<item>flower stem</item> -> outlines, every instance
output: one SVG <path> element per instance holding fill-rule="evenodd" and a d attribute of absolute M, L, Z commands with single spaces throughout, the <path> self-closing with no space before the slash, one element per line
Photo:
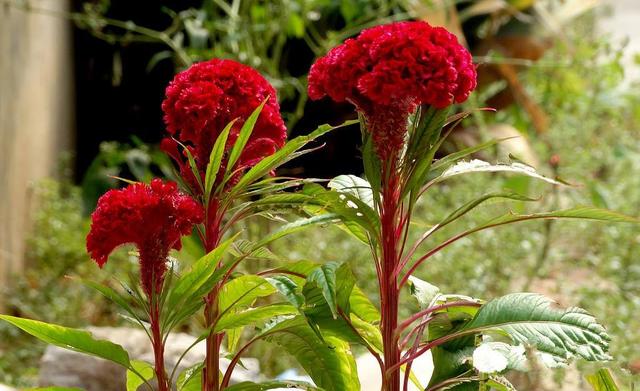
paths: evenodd
<path fill-rule="evenodd" d="M 220 391 L 220 351 L 224 334 L 220 333 L 212 333 L 207 336 L 206 343 L 206 355 L 204 368 L 202 385 L 203 391 Z M 208 253 L 216 248 L 219 244 L 222 234 L 220 229 L 221 217 L 218 208 L 218 203 L 215 199 L 210 201 L 205 220 L 205 241 L 204 245 L 206 253 Z M 212 328 L 219 314 L 218 301 L 218 296 L 222 285 L 219 282 L 205 298 L 205 306 L 204 313 L 206 322 L 205 327 Z"/>
<path fill-rule="evenodd" d="M 205 366 L 203 374 L 204 380 L 204 391 L 219 391 L 220 387 L 219 369 L 220 361 L 219 361 L 221 345 L 223 334 L 217 334 L 211 333 L 206 340 L 206 353 Z M 219 313 L 218 302 L 218 286 L 206 297 L 205 318 L 207 328 L 212 326 Z"/>
<path fill-rule="evenodd" d="M 381 298 L 381 307 L 384 360 L 385 369 L 382 384 L 382 391 L 400 391 L 400 370 L 397 364 L 400 360 L 400 351 L 394 334 L 398 324 L 398 299 L 399 293 L 397 280 L 394 276 L 394 271 L 399 261 L 399 243 L 401 239 L 401 224 L 399 195 L 400 195 L 394 165 L 389 165 L 388 172 L 383 174 L 382 195 L 383 199 L 380 212 L 382 241 L 381 245 L 382 263 Z M 388 372 L 389 368 L 396 368 Z"/>
<path fill-rule="evenodd" d="M 160 327 L 160 307 L 157 298 L 151 298 L 151 304 L 150 319 L 152 339 L 152 344 L 154 352 L 155 368 L 154 367 L 159 391 L 170 391 L 170 387 L 168 381 L 165 369 L 164 356 L 164 342 Z"/>

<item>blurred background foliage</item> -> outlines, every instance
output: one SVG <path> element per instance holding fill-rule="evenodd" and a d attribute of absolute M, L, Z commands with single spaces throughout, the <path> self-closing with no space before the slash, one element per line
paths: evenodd
<path fill-rule="evenodd" d="M 420 18 L 447 26 L 469 45 L 479 65 L 481 87 L 464 108 L 496 107 L 497 113 L 478 112 L 465 122 L 446 147 L 451 150 L 491 138 L 519 135 L 519 139 L 482 156 L 486 160 L 504 160 L 512 156 L 534 165 L 547 175 L 560 177 L 579 186 L 559 189 L 546 187 L 522 177 L 485 174 L 449 181 L 432 190 L 417 210 L 416 227 L 429 225 L 476 194 L 507 188 L 539 197 L 542 201 L 527 205 L 513 201 L 507 206 L 515 211 L 533 211 L 581 203 L 611 208 L 630 215 L 640 216 L 640 96 L 634 82 L 627 79 L 621 60 L 625 45 L 598 32 L 597 24 L 604 12 L 593 1 L 513 0 L 498 1 L 372 0 L 189 1 L 131 7 L 127 1 L 102 0 L 77 3 L 77 10 L 68 16 L 78 27 L 75 45 L 106 44 L 99 55 L 89 52 L 86 59 L 109 59 L 109 67 L 92 69 L 88 84 L 79 91 L 79 102 L 95 93 L 97 80 L 102 88 L 136 90 L 140 71 L 155 85 L 139 97 L 138 108 L 116 112 L 120 107 L 90 108 L 78 118 L 79 132 L 76 160 L 62 162 L 61 179 L 39 183 L 34 190 L 40 201 L 29 246 L 30 269 L 9 290 L 2 291 L 13 313 L 73 326 L 123 324 L 111 306 L 66 276 L 71 274 L 108 281 L 112 273 L 123 279 L 135 272 L 135 260 L 122 248 L 100 273 L 89 259 L 83 246 L 91 212 L 99 195 L 120 184 L 109 175 L 148 181 L 152 175 L 172 177 L 171 165 L 155 144 L 163 135 L 159 106 L 164 87 L 173 74 L 193 62 L 215 57 L 233 58 L 260 69 L 276 87 L 291 134 L 305 133 L 323 121 L 339 122 L 354 115 L 350 108 L 323 102 L 307 102 L 306 73 L 314 58 L 366 27 L 394 20 Z M 640 229 L 621 225 L 546 221 L 482 232 L 456 243 L 420 269 L 419 276 L 447 291 L 485 298 L 511 291 L 530 290 L 548 294 L 564 305 L 578 304 L 594 313 L 612 332 L 613 367 L 624 390 L 640 383 L 640 265 L 635 257 L 640 241 Z M 376 297 L 375 275 L 365 247 L 331 226 L 307 231 L 273 245 L 273 251 L 292 259 L 349 262 L 370 296 Z M 342 129 L 327 138 L 324 150 L 285 169 L 284 174 L 327 178 L 342 173 L 361 174 L 357 129 Z M 43 346 L 4 325 L 0 325 L 0 382 L 32 386 Z M 267 346 L 259 346 L 251 353 L 261 358 L 264 373 L 275 376 L 293 365 Z M 501 212 L 506 205 L 493 202 L 466 217 L 469 227 Z M 272 222 L 252 221 L 243 234 L 252 238 L 267 230 Z M 179 259 L 187 261 L 199 256 L 198 242 L 189 239 Z M 122 118 L 105 126 L 94 114 Z M 542 389 L 532 373 L 528 389 Z M 440 238 L 453 234 L 444 228 Z M 406 312 L 415 310 L 408 299 Z M 141 51 L 144 56 L 134 56 L 130 51 Z"/>

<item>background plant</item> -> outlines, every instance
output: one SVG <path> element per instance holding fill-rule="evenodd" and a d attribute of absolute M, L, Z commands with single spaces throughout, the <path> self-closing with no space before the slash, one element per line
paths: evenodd
<path fill-rule="evenodd" d="M 531 61 L 523 71 L 523 84 L 549 117 L 549 131 L 542 141 L 535 136 L 526 113 L 518 105 L 481 118 L 483 123 L 490 126 L 494 121 L 513 124 L 525 134 L 539 154 L 542 172 L 553 172 L 544 162 L 554 153 L 562 158 L 559 168 L 562 177 L 581 183 L 593 182 L 597 177 L 599 192 L 593 193 L 586 187 L 560 192 L 577 203 L 599 203 L 604 199 L 609 207 L 634 216 L 638 198 L 635 174 L 638 159 L 636 93 L 625 83 L 621 86 L 623 69 L 618 58 L 622 48 L 608 37 L 597 32 L 596 23 L 603 14 L 596 12 L 565 28 L 566 40 L 558 42 L 537 65 Z M 611 319 L 607 326 L 613 338 L 611 349 L 615 359 L 616 375 L 631 388 L 637 377 L 628 372 L 640 358 L 634 348 L 640 337 L 633 326 L 638 304 L 633 286 L 638 279 L 631 249 L 637 244 L 638 230 L 632 227 L 558 222 L 553 223 L 552 241 L 544 268 L 535 270 L 545 235 L 544 224 L 532 222 L 526 226 L 526 235 L 521 235 L 521 227 L 505 228 L 472 236 L 449 247 L 446 256 L 435 256 L 428 274 L 445 292 L 458 292 L 477 297 L 490 297 L 521 289 L 524 282 L 510 277 L 521 271 L 523 262 L 532 281 L 531 289 L 550 293 L 563 304 L 575 303 L 588 308 L 600 319 Z M 85 324 L 121 324 L 126 321 L 112 313 L 112 308 L 98 296 L 69 281 L 61 280 L 70 299 L 57 294 L 45 295 L 38 288 L 47 275 L 73 274 L 70 270 L 57 269 L 61 262 L 50 263 L 49 259 L 76 259 L 74 270 L 88 278 L 94 275 L 79 243 L 68 237 L 70 233 L 81 239 L 85 234 L 53 224 L 34 229 L 35 241 L 31 248 L 32 278 L 18 281 L 20 288 L 4 295 L 15 303 L 9 309 L 33 308 L 33 314 L 47 314 L 47 320 L 74 326 L 74 322 Z M 346 233 L 325 228 L 298 233 L 295 240 L 286 238 L 273 244 L 274 253 L 288 253 L 293 258 L 319 258 L 350 263 L 361 280 L 362 288 L 375 300 L 375 288 L 371 283 L 374 270 L 367 264 L 367 248 L 347 238 Z M 461 204 L 464 194 L 475 189 L 500 190 L 507 186 L 520 186 L 528 181 L 511 177 L 500 183 L 490 176 L 472 176 L 441 186 L 425 206 L 416 206 L 416 222 L 429 224 L 444 216 L 436 212 Z M 32 384 L 38 352 L 43 346 L 11 329 L 4 327 L 0 376 L 6 382 L 12 384 Z M 54 221 L 82 220 L 87 227 L 86 216 L 82 216 L 75 196 L 68 198 L 65 192 L 47 192 L 50 203 L 63 203 L 69 206 L 64 209 L 50 208 L 48 202 L 43 204 L 43 220 Z M 268 375 L 276 375 L 294 363 L 282 359 L 279 348 L 274 351 L 266 345 L 254 345 L 251 349 L 256 357 L 272 357 L 261 365 Z M 87 298 L 87 307 L 101 310 L 83 312 L 82 318 L 69 319 L 65 306 L 80 303 L 74 297 Z M 574 288 L 562 283 L 562 277 L 577 270 L 579 278 L 595 282 L 587 288 Z M 488 205 L 482 210 L 468 214 L 469 225 L 480 222 L 499 210 L 500 205 Z M 264 222 L 246 221 L 246 233 L 261 232 Z M 50 239 L 57 244 L 46 258 L 38 248 Z M 576 153 L 575 139 L 589 139 L 581 153 Z M 197 259 L 183 250 L 177 257 L 186 262 Z M 452 271 L 447 265 L 451 258 L 462 266 Z M 63 186 L 76 195 L 77 187 L 69 182 Z M 314 250 L 300 243 L 312 242 L 318 245 Z M 538 210 L 538 204 L 528 204 L 529 212 Z M 29 366 L 23 365 L 23 357 L 31 357 Z M 564 240 L 564 236 L 573 239 L 578 232 L 585 232 L 574 240 Z M 541 209 L 549 199 L 546 195 L 539 205 Z M 197 327 L 185 328 L 197 334 Z M 125 172 L 117 176 L 132 178 Z M 548 188 L 536 189 L 545 194 Z M 472 123 L 480 119 L 472 115 Z M 132 270 L 136 263 L 128 262 Z M 600 283 L 606 288 L 603 295 Z"/>
<path fill-rule="evenodd" d="M 350 302 L 342 302 L 343 319 L 360 339 L 345 339 L 363 344 L 380 363 L 383 390 L 407 389 L 412 361 L 431 350 L 435 367 L 427 390 L 456 387 L 513 388 L 506 380 L 492 375 L 511 369 L 523 369 L 525 346 L 532 346 L 540 351 L 540 360 L 553 367 L 574 356 L 590 361 L 606 361 L 609 337 L 593 317 L 581 309 L 555 310 L 549 306 L 550 301 L 534 294 L 512 294 L 490 301 L 484 305 L 476 300 L 455 295 L 439 295 L 439 289 L 411 275 L 425 261 L 451 244 L 477 232 L 516 222 L 540 219 L 579 218 L 618 222 L 632 222 L 637 220 L 601 209 L 584 207 L 531 214 L 508 213 L 462 231 L 433 246 L 422 256 L 418 256 L 422 244 L 441 228 L 451 224 L 486 201 L 494 199 L 535 200 L 525 195 L 511 192 L 489 193 L 468 201 L 426 231 L 416 242 L 405 247 L 415 202 L 435 185 L 462 174 L 485 172 L 510 172 L 557 184 L 561 184 L 538 174 L 530 167 L 518 162 L 510 164 L 491 164 L 480 160 L 460 161 L 466 157 L 496 144 L 491 142 L 467 148 L 432 162 L 450 131 L 441 130 L 469 114 L 455 115 L 447 119 L 445 107 L 453 100 L 462 101 L 475 85 L 475 70 L 472 83 L 467 83 L 464 59 L 457 58 L 460 52 L 445 45 L 458 45 L 444 38 L 432 41 L 445 47 L 432 53 L 431 63 L 450 62 L 456 68 L 451 78 L 441 81 L 437 72 L 426 73 L 428 82 L 419 88 L 412 87 L 411 78 L 426 68 L 411 56 L 411 48 L 419 50 L 422 40 L 404 41 L 416 30 L 425 29 L 421 37 L 430 35 L 429 25 L 417 23 L 393 24 L 364 31 L 356 40 L 347 41 L 314 64 L 310 77 L 310 95 L 316 99 L 327 95 L 337 101 L 347 100 L 355 105 L 361 115 L 364 169 L 368 182 L 353 176 L 337 177 L 329 184 L 339 195 L 313 190 L 292 198 L 293 202 L 315 205 L 314 200 L 324 203 L 319 210 L 339 216 L 348 231 L 371 247 L 379 285 L 381 317 L 371 323 L 380 327 L 378 338 L 369 340 L 370 332 L 359 329 L 353 317 L 349 318 Z M 408 283 L 422 310 L 400 323 L 398 313 L 400 289 Z M 336 273 L 330 278 L 324 273 L 327 287 L 345 285 Z M 338 306 L 332 298 L 324 295 L 335 320 Z M 491 330 L 503 333 L 508 338 L 503 342 L 495 342 Z M 406 50 L 385 51 L 386 47 L 395 45 Z M 408 116 L 421 102 L 416 114 L 406 124 Z M 406 373 L 401 384 L 400 369 L 404 364 Z M 452 88 L 447 96 L 438 89 Z M 406 55 L 401 65 L 396 57 Z M 551 333 L 555 338 L 540 337 Z M 449 101 L 437 100 L 444 95 Z M 385 28 L 395 34 L 384 34 Z"/>

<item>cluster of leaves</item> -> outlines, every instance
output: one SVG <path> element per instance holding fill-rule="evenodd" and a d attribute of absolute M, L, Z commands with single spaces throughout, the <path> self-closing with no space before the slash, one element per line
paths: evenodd
<path fill-rule="evenodd" d="M 441 185 L 416 207 L 415 225 L 427 228 L 445 217 L 445 211 L 464 203 L 466 195 L 478 190 L 532 192 L 534 197 L 541 197 L 540 202 L 526 205 L 518 202 L 511 203 L 509 208 L 520 213 L 552 207 L 554 203 L 588 203 L 619 210 L 630 215 L 638 215 L 638 183 L 635 174 L 640 148 L 637 138 L 637 94 L 632 89 L 625 93 L 620 55 L 621 48 L 610 42 L 608 37 L 596 36 L 593 27 L 595 21 L 592 14 L 568 31 L 567 46 L 561 43 L 542 61 L 559 65 L 533 67 L 523 73 L 528 89 L 549 115 L 551 131 L 545 135 L 527 134 L 541 161 L 549 160 L 554 154 L 560 157 L 558 171 L 562 177 L 569 178 L 584 186 L 555 190 L 536 187 L 530 180 L 520 177 L 502 178 L 487 176 L 466 177 Z M 636 374 L 638 357 L 635 347 L 640 339 L 633 314 L 637 312 L 639 296 L 634 284 L 639 272 L 633 260 L 633 254 L 638 242 L 638 228 L 634 226 L 605 225 L 576 222 L 566 223 L 552 222 L 549 232 L 547 222 L 529 222 L 524 232 L 516 227 L 482 232 L 459 241 L 446 251 L 433 257 L 427 273 L 419 271 L 417 275 L 436 282 L 446 291 L 481 297 L 500 295 L 513 290 L 532 289 L 550 294 L 564 303 L 575 302 L 593 311 L 599 319 L 607 319 L 607 325 L 613 337 L 612 348 L 618 378 L 629 387 L 638 382 L 637 375 L 629 376 L 629 370 Z M 363 289 L 372 294 L 378 289 L 372 284 L 374 274 L 367 262 L 367 247 L 354 245 L 346 247 L 344 258 L 331 251 L 331 245 L 342 238 L 342 234 L 307 232 L 309 240 L 319 244 L 320 257 L 351 261 L 357 275 L 365 276 Z M 534 129 L 520 107 L 484 116 L 482 123 L 489 125 L 493 122 L 515 123 L 519 129 Z M 485 220 L 505 206 L 498 201 L 468 214 L 466 223 L 468 228 Z M 438 234 L 445 238 L 453 233 L 446 227 Z M 576 284 L 567 284 L 566 273 L 575 277 Z M 312 255 L 299 246 L 297 252 Z M 277 245 L 295 246 L 294 241 Z M 561 65 L 569 57 L 570 65 Z M 550 80 L 564 80 L 557 84 Z M 405 308 L 405 315 L 412 309 Z"/>
<path fill-rule="evenodd" d="M 258 309 L 253 307 L 255 301 L 238 299 L 238 307 L 225 306 L 233 317 L 222 322 L 224 329 L 235 330 L 233 335 L 241 336 L 241 328 L 245 327 L 247 319 L 258 320 L 259 336 L 284 347 L 297 346 L 302 341 L 307 341 L 304 336 L 327 342 L 339 352 L 345 352 L 345 358 L 334 360 L 339 354 L 330 360 L 331 366 L 317 371 L 315 366 L 303 365 L 312 375 L 318 384 L 333 384 L 337 388 L 342 381 L 358 381 L 338 375 L 325 378 L 326 373 L 337 374 L 352 373 L 353 366 L 345 345 L 341 345 L 341 339 L 374 348 L 376 342 L 375 331 L 362 323 L 360 333 L 353 334 L 345 327 L 346 319 L 339 328 L 334 321 L 344 316 L 353 324 L 363 320 L 371 326 L 375 326 L 377 321 L 370 303 L 366 303 L 367 313 L 363 313 L 361 307 L 352 303 L 360 296 L 349 282 L 353 278 L 346 267 L 335 264 L 315 265 L 308 263 L 294 263 L 266 277 L 242 276 L 232 280 L 244 286 L 248 284 L 264 288 L 264 296 L 259 295 L 251 300 L 276 295 L 281 301 L 257 314 Z M 548 139 L 536 140 L 538 148 L 547 153 L 557 153 L 561 156 L 575 153 L 575 143 L 570 142 L 580 135 L 591 141 L 578 146 L 590 153 L 576 154 L 575 162 L 561 165 L 559 169 L 569 173 L 577 172 L 582 167 L 589 167 L 595 176 L 602 170 L 606 170 L 605 175 L 587 181 L 589 191 L 586 197 L 584 192 L 562 194 L 567 198 L 573 198 L 583 201 L 587 197 L 590 202 L 605 206 L 611 206 L 633 215 L 638 214 L 629 203 L 620 201 L 636 195 L 634 187 L 637 183 L 614 179 L 627 177 L 630 163 L 637 162 L 638 146 L 632 137 L 622 138 L 615 132 L 607 133 L 613 146 L 598 159 L 593 159 L 593 147 L 597 140 L 602 140 L 599 133 L 601 122 L 593 121 L 592 128 L 585 127 L 583 117 L 578 122 L 574 116 L 559 116 L 558 122 L 566 132 L 559 130 L 550 135 Z M 430 278 L 460 287 L 463 292 L 477 296 L 477 292 L 498 292 L 514 288 L 509 283 L 499 286 L 494 286 L 495 275 L 492 270 L 501 272 L 507 278 L 515 273 L 513 267 L 522 268 L 509 260 L 530 257 L 532 244 L 538 235 L 544 235 L 544 225 L 532 227 L 530 237 L 524 239 L 513 231 L 506 234 L 483 234 L 479 238 L 460 242 L 451 248 L 453 252 L 441 257 L 434 257 L 435 275 Z M 584 242 L 583 235 L 587 232 L 597 238 L 572 258 L 582 257 L 585 265 L 593 266 L 609 275 L 615 275 L 616 288 L 610 288 L 616 296 L 616 301 L 631 321 L 636 307 L 638 294 L 634 290 L 633 281 L 638 272 L 634 266 L 631 249 L 638 239 L 637 231 L 628 228 L 608 227 L 587 228 L 580 226 L 586 230 L 576 230 L 574 226 L 559 225 L 553 230 L 561 240 L 556 242 L 558 249 L 549 256 L 557 259 L 566 258 L 569 252 L 561 248 L 569 242 Z M 499 316 L 510 316 L 517 323 L 519 314 L 529 308 L 546 308 L 547 302 L 538 296 L 509 295 L 482 306 L 482 312 L 477 311 L 476 306 L 463 307 L 462 313 L 466 323 L 461 329 L 487 328 Z M 437 216 L 438 211 L 447 209 L 433 206 L 444 204 L 455 206 L 461 205 L 465 194 L 469 194 L 465 189 L 496 185 L 494 180 L 473 179 L 453 182 L 455 186 L 439 185 L 438 189 L 442 191 L 435 195 L 423 209 L 418 208 L 418 213 L 425 216 L 423 224 L 428 227 L 434 222 L 446 220 L 448 215 Z M 474 359 L 473 365 L 477 370 L 482 364 L 476 358 L 487 352 L 495 358 L 497 353 L 506 359 L 506 368 L 517 368 L 522 355 L 505 345 L 504 341 L 488 340 L 474 349 L 475 342 L 458 350 L 466 352 L 459 361 L 468 371 L 470 363 L 469 359 Z M 555 105 L 574 115 L 577 108 L 586 118 L 591 115 L 595 105 L 603 110 L 600 114 L 612 114 L 621 107 L 604 102 L 603 96 L 598 97 L 588 96 L 590 105 L 575 99 L 569 99 L 551 85 L 539 89 L 544 95 L 559 98 L 549 100 L 549 106 Z M 588 323 L 588 340 L 601 347 L 606 345 L 604 336 L 591 325 L 592 318 L 581 312 L 563 313 L 549 308 L 541 313 L 547 320 L 565 316 L 575 320 L 579 324 Z M 590 300 L 598 304 L 601 311 L 611 311 L 610 299 L 603 299 L 601 293 L 587 288 L 582 304 L 591 308 Z M 255 248 L 250 243 L 234 244 L 236 255 L 266 260 L 265 255 L 257 256 L 246 248 Z M 523 335 L 522 330 L 515 327 L 505 332 L 511 337 L 510 342 L 530 341 L 531 336 Z M 477 221 L 503 205 L 492 204 L 487 210 L 481 211 L 468 223 L 470 228 L 477 225 Z M 594 249 L 599 246 L 616 255 L 614 260 L 603 262 Z M 472 267 L 459 267 L 454 274 L 458 280 L 454 281 L 451 276 L 451 259 L 458 259 Z M 497 187 L 521 188 L 523 181 L 498 181 Z M 492 313 L 491 309 L 502 305 L 521 309 L 508 314 L 504 311 Z M 363 227 L 350 226 L 345 227 L 360 239 L 367 239 L 362 234 Z M 301 352 L 301 362 L 316 363 L 313 356 L 314 352 Z M 504 243 L 515 243 L 512 255 L 505 260 Z M 334 190 L 359 190 L 361 186 L 341 186 L 334 183 Z M 286 329 L 291 338 L 284 338 L 279 334 L 270 334 L 269 330 L 276 331 Z M 539 349 L 550 354 L 554 352 L 554 347 L 537 344 Z M 423 297 L 416 293 L 419 303 L 429 303 L 434 297 Z M 469 254 L 477 254 L 485 260 L 468 261 Z M 531 74 L 532 79 L 547 74 L 535 69 Z M 626 243 L 627 254 L 620 256 L 620 243 Z M 275 322 L 259 323 L 275 315 L 281 317 Z M 420 291 L 414 287 L 422 283 L 416 279 L 412 281 L 413 294 Z M 607 374 L 600 374 L 593 382 L 606 381 Z M 366 342 L 358 337 L 365 334 L 375 336 Z M 594 348 L 589 353 L 600 359 L 598 348 Z M 517 202 L 512 207 L 523 212 L 524 206 Z M 131 371 L 140 371 L 137 366 L 129 361 Z M 341 218 L 345 221 L 344 210 L 335 211 Z M 540 332 L 526 326 L 525 329 L 533 334 Z M 612 124 L 619 123 L 620 117 L 612 117 Z M 446 238 L 448 231 L 443 229 L 439 234 Z M 308 191 L 315 196 L 313 186 L 308 186 Z M 451 352 L 434 351 L 442 356 Z M 364 201 L 357 196 L 351 202 Z M 538 266 L 537 260 L 532 260 L 531 266 Z M 620 182 L 614 187 L 608 187 L 612 182 Z M 334 201 L 334 195 L 324 195 Z M 575 76 L 561 74 L 571 79 Z M 549 145 L 554 145 L 553 150 L 548 150 Z M 492 258 L 486 254 L 500 255 Z M 626 352 L 633 358 L 634 352 Z M 321 362 L 326 363 L 328 359 L 324 357 Z M 451 347 L 454 351 L 458 353 L 457 347 Z M 619 311 L 615 311 L 615 316 L 620 316 Z M 231 348 L 237 348 L 232 341 Z M 582 132 L 576 136 L 576 130 Z M 532 270 L 535 275 L 539 270 Z M 461 273 L 468 273 L 465 278 Z M 115 357 L 123 363 L 122 358 Z M 362 330 L 371 331 L 366 334 Z M 196 265 L 192 270 L 198 270 Z M 446 357 L 447 362 L 452 357 Z M 620 325 L 627 324 L 621 321 Z"/>
<path fill-rule="evenodd" d="M 74 326 L 83 326 L 89 324 L 112 324 L 118 320 L 111 306 L 92 293 L 64 277 L 69 274 L 92 276 L 95 272 L 86 253 L 84 242 L 89 224 L 82 212 L 82 201 L 80 189 L 67 181 L 59 182 L 48 179 L 37 184 L 34 188 L 34 196 L 40 206 L 35 213 L 32 228 L 35 233 L 28 242 L 27 255 L 29 266 L 21 277 L 16 279 L 9 290 L 4 287 L 0 292 L 7 312 L 26 317 L 41 319 L 50 322 L 58 322 Z M 16 329 L 0 323 L 0 383 L 20 385 L 32 385 L 37 375 L 37 365 L 44 346 L 16 332 Z M 120 251 L 115 256 L 127 270 L 134 271 L 134 264 L 129 261 L 125 252 Z"/>

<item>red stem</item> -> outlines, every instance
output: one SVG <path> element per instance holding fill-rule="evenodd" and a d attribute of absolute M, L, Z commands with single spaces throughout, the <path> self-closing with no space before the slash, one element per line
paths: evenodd
<path fill-rule="evenodd" d="M 414 322 L 419 319 L 436 311 L 452 307 L 467 306 L 480 307 L 482 304 L 472 301 L 458 301 L 454 302 L 446 303 L 439 305 L 435 306 L 424 309 L 413 315 L 409 318 L 402 322 L 399 326 L 396 334 L 399 335 L 400 333 Z"/>
<path fill-rule="evenodd" d="M 382 257 L 382 270 L 380 283 L 381 293 L 381 324 L 383 340 L 384 360 L 384 367 L 382 385 L 382 391 L 400 391 L 400 374 L 399 365 L 396 369 L 388 370 L 395 367 L 400 360 L 400 352 L 395 335 L 398 319 L 398 303 L 399 293 L 397 281 L 393 273 L 399 261 L 399 246 L 402 236 L 402 219 L 400 215 L 401 209 L 399 199 L 400 193 L 395 164 L 390 163 L 383 174 L 381 215 Z"/>
<path fill-rule="evenodd" d="M 160 309 L 156 294 L 156 298 L 151 298 L 150 322 L 152 337 L 152 346 L 154 351 L 155 367 L 155 372 L 159 391 L 170 391 L 170 387 L 168 381 L 165 369 L 164 356 L 164 343 L 160 327 Z"/>
<path fill-rule="evenodd" d="M 232 359 L 226 371 L 222 380 L 222 384 L 221 385 L 223 389 L 227 387 L 230 381 L 233 370 L 239 361 L 242 355 L 253 343 L 259 339 L 259 338 L 252 339 L 240 349 L 238 351 Z"/>
<path fill-rule="evenodd" d="M 398 370 L 403 365 L 414 360 L 431 349 L 451 340 L 473 333 L 473 331 L 463 331 L 461 332 L 453 333 L 432 341 L 423 345 L 420 349 L 414 353 L 409 352 L 398 362 L 393 366 L 388 368 L 387 371 L 389 373 L 393 371 Z"/>
<path fill-rule="evenodd" d="M 203 391 L 220 391 L 220 352 L 224 333 L 211 333 L 206 340 L 206 354 L 205 363 L 203 371 Z M 222 234 L 220 229 L 224 212 L 219 207 L 219 201 L 214 199 L 210 201 L 205 220 L 205 252 L 208 253 L 216 248 L 219 244 Z M 205 327 L 212 328 L 219 314 L 218 301 L 218 297 L 222 284 L 218 283 L 206 297 L 204 313 L 205 317 Z"/>

